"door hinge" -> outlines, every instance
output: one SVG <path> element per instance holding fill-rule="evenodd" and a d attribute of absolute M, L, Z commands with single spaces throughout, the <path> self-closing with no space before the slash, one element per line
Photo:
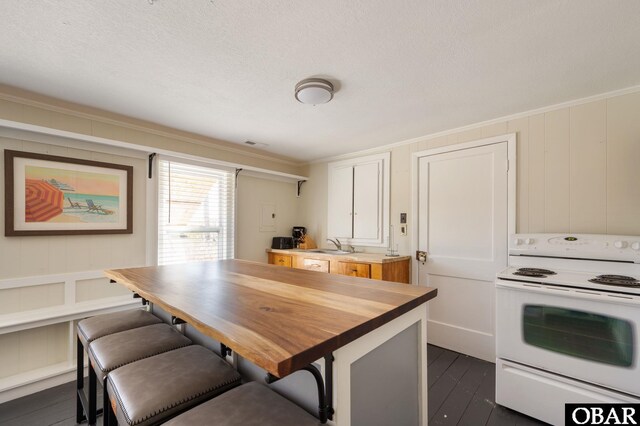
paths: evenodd
<path fill-rule="evenodd" d="M 506 170 L 508 173 L 510 165 L 509 160 L 506 160 Z"/>

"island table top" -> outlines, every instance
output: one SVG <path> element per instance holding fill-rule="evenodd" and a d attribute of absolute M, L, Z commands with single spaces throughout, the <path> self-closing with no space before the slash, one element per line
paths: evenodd
<path fill-rule="evenodd" d="M 438 291 L 432 288 L 311 271 L 239 260 L 223 260 L 161 266 L 106 270 L 105 275 L 187 323 L 202 333 L 222 343 L 244 358 L 278 377 L 284 377 L 434 298 Z"/>

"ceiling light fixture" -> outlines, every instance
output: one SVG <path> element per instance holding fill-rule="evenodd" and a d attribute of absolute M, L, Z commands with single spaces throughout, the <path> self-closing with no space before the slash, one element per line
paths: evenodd
<path fill-rule="evenodd" d="M 330 101 L 333 98 L 334 88 L 333 84 L 327 80 L 315 78 L 311 78 L 300 81 L 295 87 L 295 98 L 301 103 L 314 105 L 326 103 Z"/>
<path fill-rule="evenodd" d="M 255 147 L 265 147 L 269 146 L 268 144 L 260 142 L 257 142 L 248 140 L 244 142 L 247 145 Z"/>

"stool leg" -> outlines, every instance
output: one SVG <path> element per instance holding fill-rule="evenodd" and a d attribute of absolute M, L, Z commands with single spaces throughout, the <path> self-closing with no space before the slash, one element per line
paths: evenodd
<path fill-rule="evenodd" d="M 81 401 L 80 392 L 83 392 L 84 382 L 84 348 L 82 343 L 78 337 L 77 339 L 77 390 L 76 395 L 77 399 L 76 404 L 76 422 L 79 423 L 83 422 L 86 418 L 84 413 L 84 409 Z"/>
<path fill-rule="evenodd" d="M 111 411 L 110 402 L 107 389 L 107 376 L 105 376 L 103 380 L 103 426 L 109 426 L 111 423 Z"/>
<path fill-rule="evenodd" d="M 89 402 L 88 425 L 95 425 L 97 416 L 97 377 L 93 368 L 89 365 Z"/>

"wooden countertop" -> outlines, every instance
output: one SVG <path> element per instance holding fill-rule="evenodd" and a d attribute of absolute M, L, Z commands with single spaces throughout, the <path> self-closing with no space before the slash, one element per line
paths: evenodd
<path fill-rule="evenodd" d="M 295 249 L 266 249 L 267 252 L 299 256 L 312 257 L 316 259 L 335 259 L 345 261 L 371 263 L 389 263 L 393 262 L 404 261 L 412 258 L 409 256 L 401 256 L 391 257 L 384 254 L 372 253 L 360 253 L 338 254 L 315 252 L 311 250 Z"/>
<path fill-rule="evenodd" d="M 311 271 L 282 268 L 278 266 L 237 260 L 222 261 L 111 270 L 105 271 L 106 276 L 125 286 L 170 313 L 184 320 L 201 332 L 226 345 L 238 354 L 278 377 L 283 377 L 326 355 L 435 297 L 437 289 L 338 275 L 321 274 Z"/>

